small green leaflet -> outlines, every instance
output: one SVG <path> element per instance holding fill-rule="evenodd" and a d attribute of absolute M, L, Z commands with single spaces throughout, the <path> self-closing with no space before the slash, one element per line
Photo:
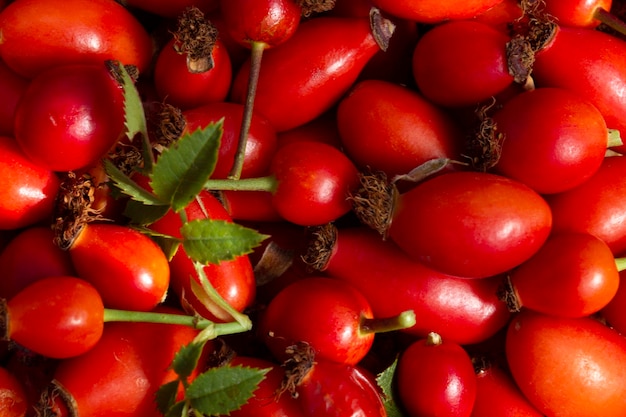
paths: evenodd
<path fill-rule="evenodd" d="M 137 135 L 140 134 L 142 143 L 142 148 L 144 163 L 143 172 L 150 172 L 153 158 L 149 144 L 146 118 L 142 102 L 134 82 L 125 67 L 120 62 L 115 62 L 117 69 L 117 74 L 121 79 L 121 83 L 123 90 L 126 133 L 127 138 L 132 142 Z"/>
<path fill-rule="evenodd" d="M 232 411 L 239 409 L 252 397 L 260 382 L 264 379 L 266 374 L 272 368 L 262 369 L 239 366 L 224 366 L 210 369 L 196 378 L 185 391 L 186 400 L 190 403 L 192 409 L 209 416 L 227 415 Z"/>
<path fill-rule="evenodd" d="M 133 224 L 140 225 L 148 225 L 153 223 L 166 214 L 169 209 L 169 204 L 161 201 L 153 194 L 139 185 L 128 176 L 120 170 L 110 160 L 104 159 L 104 166 L 112 184 L 112 188 L 119 194 L 123 194 L 131 198 L 125 206 L 124 215 L 130 219 Z"/>
<path fill-rule="evenodd" d="M 145 205 L 167 205 L 167 202 L 162 201 L 156 196 L 135 182 L 118 168 L 115 165 L 111 160 L 105 158 L 104 163 L 105 170 L 110 179 L 118 190 L 132 199 L 142 203 Z"/>
<path fill-rule="evenodd" d="M 131 142 L 137 134 L 141 134 L 144 138 L 148 137 L 146 120 L 143 105 L 140 97 L 133 81 L 125 67 L 120 62 L 116 62 L 117 68 L 121 77 L 123 90 L 125 117 L 125 125 L 127 129 L 127 137 Z"/>
<path fill-rule="evenodd" d="M 153 193 L 162 201 L 166 201 L 175 212 L 182 210 L 198 195 L 213 172 L 215 168 L 223 130 L 223 119 L 191 133 L 184 135 L 161 154 L 153 166 L 150 176 Z"/>
<path fill-rule="evenodd" d="M 186 253 L 193 260 L 205 264 L 213 264 L 234 259 L 239 256 L 249 253 L 269 236 L 260 233 L 253 229 L 242 226 L 236 223 L 220 220 L 202 219 L 188 222 L 183 225 L 180 230 L 183 237 L 183 246 Z"/>
<path fill-rule="evenodd" d="M 141 202 L 134 200 L 128 200 L 123 212 L 124 216 L 128 218 L 133 225 L 146 226 L 155 222 L 167 214 L 170 209 L 168 205 L 147 205 Z M 165 252 L 165 248 L 163 245 L 162 247 Z"/>
<path fill-rule="evenodd" d="M 378 375 L 377 376 L 376 381 L 383 393 L 383 401 L 387 413 L 387 417 L 404 417 L 403 413 L 399 409 L 396 402 L 396 397 L 394 387 L 394 377 L 398 362 L 397 357 L 392 364 Z"/>
<path fill-rule="evenodd" d="M 156 401 L 157 409 L 164 415 L 168 415 L 168 412 L 171 412 L 176 402 L 176 400 L 180 383 L 179 379 L 176 379 L 160 386 L 156 393 Z"/>
<path fill-rule="evenodd" d="M 186 405 L 185 401 L 181 401 L 179 402 L 174 404 L 170 409 L 165 412 L 163 412 L 164 416 L 165 417 L 189 417 L 192 415 L 188 413 L 188 410 L 186 413 Z"/>
<path fill-rule="evenodd" d="M 144 234 L 148 236 L 159 245 L 169 261 L 171 261 L 174 256 L 177 252 L 182 242 L 182 240 L 178 238 L 165 234 L 157 232 L 146 226 L 152 222 L 143 224 L 137 222 L 133 222 L 132 227 Z M 143 206 L 145 212 L 145 209 L 149 209 L 153 206 Z M 128 214 L 126 210 L 124 214 Z"/>
<path fill-rule="evenodd" d="M 193 342 L 181 348 L 176 354 L 172 362 L 171 367 L 181 379 L 187 379 L 193 372 L 197 366 L 206 342 L 206 341 L 202 342 Z"/>

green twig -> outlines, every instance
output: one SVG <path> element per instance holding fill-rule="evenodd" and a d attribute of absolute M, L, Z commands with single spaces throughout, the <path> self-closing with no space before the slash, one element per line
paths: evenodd
<path fill-rule="evenodd" d="M 137 322 L 182 325 L 196 329 L 202 330 L 211 329 L 206 332 L 213 338 L 223 335 L 239 333 L 250 330 L 238 322 L 222 323 L 216 323 L 210 320 L 200 317 L 181 314 L 176 314 L 156 312 L 148 312 L 124 310 L 112 309 L 104 309 L 104 322 Z"/>
<path fill-rule="evenodd" d="M 272 175 L 269 176 L 253 178 L 247 178 L 235 180 L 229 179 L 210 179 L 205 182 L 204 188 L 211 191 L 222 191 L 226 190 L 239 191 L 261 191 L 274 192 L 277 186 L 277 179 Z"/>
<path fill-rule="evenodd" d="M 263 52 L 267 46 L 264 42 L 251 42 L 251 61 L 247 92 L 237 150 L 235 156 L 234 162 L 228 177 L 230 179 L 236 180 L 240 178 L 244 163 L 247 141 L 253 114 L 254 103 L 255 99 Z"/>
<path fill-rule="evenodd" d="M 250 319 L 247 315 L 241 313 L 232 307 L 215 289 L 206 276 L 204 270 L 204 266 L 201 262 L 194 261 L 194 266 L 199 278 L 202 289 L 212 302 L 216 304 L 220 308 L 229 314 L 235 321 L 239 325 L 247 331 L 252 328 L 252 323 Z"/>

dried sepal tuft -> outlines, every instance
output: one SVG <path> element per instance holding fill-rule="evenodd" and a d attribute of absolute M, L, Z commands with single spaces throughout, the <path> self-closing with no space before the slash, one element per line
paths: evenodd
<path fill-rule="evenodd" d="M 292 397 L 297 398 L 298 396 L 297 388 L 307 375 L 312 369 L 315 363 L 315 352 L 313 348 L 309 343 L 303 342 L 299 342 L 295 344 L 288 346 L 285 351 L 289 358 L 283 362 L 282 366 L 286 372 L 281 386 L 275 395 L 279 396 L 288 391 Z"/>
<path fill-rule="evenodd" d="M 391 38 L 397 26 L 390 20 L 384 17 L 378 9 L 374 7 L 370 9 L 369 18 L 373 36 L 381 50 L 385 51 L 388 49 Z"/>
<path fill-rule="evenodd" d="M 60 248 L 64 250 L 68 250 L 87 223 L 98 220 L 105 220 L 100 211 L 92 208 L 96 187 L 99 185 L 94 183 L 92 176 L 86 173 L 80 176 L 73 172 L 67 172 L 65 178 L 61 183 L 60 189 L 56 201 L 54 221 L 52 227 L 54 234 L 54 243 Z"/>
<path fill-rule="evenodd" d="M 506 51 L 508 71 L 511 76 L 513 77 L 515 82 L 522 85 L 526 85 L 529 81 L 535 59 L 535 52 L 530 42 L 527 37 L 519 34 L 512 36 L 510 41 L 506 43 Z"/>
<path fill-rule="evenodd" d="M 385 173 L 381 172 L 359 174 L 360 186 L 356 192 L 348 197 L 352 203 L 353 211 L 361 222 L 375 230 L 385 237 L 389 228 L 398 192 L 396 187 L 388 181 Z"/>
<path fill-rule="evenodd" d="M 169 147 L 181 137 L 186 127 L 186 122 L 181 109 L 166 103 L 157 103 L 146 117 L 148 117 L 150 133 L 150 141 L 154 151 L 160 154 L 165 149 Z"/>
<path fill-rule="evenodd" d="M 488 111 L 495 105 L 495 98 L 491 103 L 479 108 L 476 112 L 478 124 L 473 134 L 468 138 L 464 155 L 467 159 L 468 158 L 473 169 L 478 171 L 485 172 L 497 164 L 500 158 L 502 149 L 502 143 L 505 138 L 504 133 L 498 132 L 496 122 L 488 115 Z"/>
<path fill-rule="evenodd" d="M 213 49 L 218 36 L 218 31 L 216 27 L 206 19 L 203 12 L 196 7 L 189 7 L 182 13 L 177 22 L 177 28 L 174 34 L 174 48 L 177 53 L 186 55 L 188 70 L 193 73 L 201 73 L 212 69 L 214 64 L 212 56 Z"/>
<path fill-rule="evenodd" d="M 500 300 L 506 304 L 508 310 L 512 313 L 516 313 L 521 311 L 521 306 L 519 298 L 510 278 L 510 276 L 506 276 L 502 283 L 497 291 L 497 295 Z"/>
<path fill-rule="evenodd" d="M 73 397 L 58 381 L 52 380 L 48 387 L 41 393 L 40 397 L 34 407 L 34 411 L 37 417 L 57 417 L 61 416 L 74 417 L 78 417 L 78 406 L 75 399 Z"/>
<path fill-rule="evenodd" d="M 302 17 L 308 17 L 312 15 L 327 12 L 333 9 L 337 0 L 297 0 L 298 5 L 302 8 Z"/>
<path fill-rule="evenodd" d="M 332 254 L 333 248 L 337 239 L 337 229 L 334 224 L 329 223 L 324 225 L 308 227 L 306 231 L 307 237 L 307 244 L 306 251 L 302 256 L 304 263 L 313 271 L 324 271 Z"/>

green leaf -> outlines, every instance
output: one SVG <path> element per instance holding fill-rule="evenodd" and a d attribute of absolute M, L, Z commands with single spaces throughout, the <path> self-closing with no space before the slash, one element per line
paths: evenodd
<path fill-rule="evenodd" d="M 180 240 L 169 237 L 155 236 L 151 238 L 157 243 L 164 253 L 170 262 L 174 256 L 177 252 L 181 244 Z"/>
<path fill-rule="evenodd" d="M 191 415 L 185 412 L 186 402 L 184 401 L 180 401 L 176 403 L 165 413 L 164 412 L 164 417 L 188 417 Z"/>
<path fill-rule="evenodd" d="M 198 195 L 213 172 L 216 164 L 221 140 L 223 120 L 210 124 L 203 129 L 198 129 L 190 134 L 186 134 L 164 151 L 154 165 L 151 175 L 151 187 L 161 201 L 167 201 L 175 212 L 183 209 Z"/>
<path fill-rule="evenodd" d="M 202 342 L 192 342 L 182 347 L 176 354 L 172 362 L 171 367 L 174 370 L 181 380 L 186 380 L 196 368 L 206 342 L 206 341 Z"/>
<path fill-rule="evenodd" d="M 397 357 L 390 366 L 377 375 L 376 382 L 381 389 L 383 394 L 383 401 L 387 413 L 387 417 L 404 417 L 403 413 L 400 410 L 397 405 L 395 389 L 394 388 L 395 374 L 398 362 Z"/>
<path fill-rule="evenodd" d="M 130 223 L 135 225 L 146 226 L 155 222 L 164 216 L 170 209 L 168 205 L 149 205 L 133 200 L 129 200 L 126 205 L 124 211 L 124 216 L 130 219 Z"/>
<path fill-rule="evenodd" d="M 144 137 L 148 137 L 147 129 L 147 125 L 142 101 L 134 83 L 127 70 L 121 63 L 117 62 L 117 67 L 122 83 L 124 101 L 125 119 L 125 125 L 127 129 L 126 135 L 131 142 L 139 132 Z"/>
<path fill-rule="evenodd" d="M 132 225 L 135 229 L 148 236 L 159 245 L 166 256 L 168 260 L 171 260 L 176 253 L 179 247 L 182 242 L 181 239 L 171 236 L 167 234 L 160 233 L 147 227 L 142 227 L 146 225 L 139 224 L 139 226 Z"/>
<path fill-rule="evenodd" d="M 232 260 L 239 256 L 249 253 L 269 236 L 260 233 L 253 229 L 245 227 L 235 223 L 222 220 L 201 219 L 185 223 L 180 229 L 183 240 L 183 246 L 187 254 L 192 260 L 205 264 L 216 264 L 222 261 Z"/>
<path fill-rule="evenodd" d="M 176 399 L 180 382 L 177 378 L 176 380 L 166 383 L 160 386 L 156 393 L 156 402 L 157 408 L 161 413 L 165 415 L 174 405 L 176 403 Z"/>
<path fill-rule="evenodd" d="M 118 168 L 109 160 L 105 158 L 104 163 L 105 170 L 110 179 L 115 187 L 124 194 L 128 196 L 133 200 L 140 202 L 145 205 L 167 205 L 167 202 L 160 200 L 157 196 L 135 182 Z"/>
<path fill-rule="evenodd" d="M 116 68 L 116 72 L 123 90 L 124 110 L 126 133 L 127 138 L 132 142 L 139 133 L 141 137 L 143 161 L 144 165 L 141 170 L 143 172 L 150 172 L 152 168 L 153 155 L 149 140 L 145 113 L 142 101 L 135 84 L 125 67 L 119 62 L 115 62 Z"/>
<path fill-rule="evenodd" d="M 260 382 L 264 379 L 266 374 L 272 368 L 262 369 L 239 366 L 226 366 L 213 368 L 198 376 L 187 389 L 185 394 L 193 409 L 203 414 L 212 416 L 225 415 L 242 407 L 252 397 Z"/>

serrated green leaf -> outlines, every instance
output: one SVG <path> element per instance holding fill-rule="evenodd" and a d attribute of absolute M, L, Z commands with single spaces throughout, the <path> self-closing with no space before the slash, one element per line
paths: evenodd
<path fill-rule="evenodd" d="M 127 130 L 126 134 L 128 139 L 132 141 L 138 133 L 147 138 L 147 125 L 142 101 L 134 83 L 132 79 L 124 66 L 118 62 L 117 65 L 119 73 L 122 82 L 125 116 L 125 125 Z"/>
<path fill-rule="evenodd" d="M 222 261 L 232 260 L 239 256 L 249 253 L 269 236 L 260 233 L 253 229 L 235 223 L 222 220 L 201 219 L 185 223 L 180 229 L 183 240 L 183 246 L 187 254 L 192 260 L 205 264 L 216 264 Z"/>
<path fill-rule="evenodd" d="M 123 214 L 129 219 L 131 224 L 145 226 L 152 224 L 164 216 L 170 209 L 168 205 L 149 205 L 133 200 L 129 200 L 126 205 Z"/>
<path fill-rule="evenodd" d="M 201 354 L 207 341 L 202 342 L 192 342 L 182 347 L 176 354 L 172 362 L 171 367 L 174 370 L 181 380 L 187 379 L 197 367 Z"/>
<path fill-rule="evenodd" d="M 381 389 L 383 394 L 383 402 L 387 413 L 387 417 L 404 417 L 404 415 L 397 406 L 395 389 L 394 388 L 395 374 L 398 362 L 397 357 L 392 364 L 376 376 L 376 382 Z"/>
<path fill-rule="evenodd" d="M 150 176 L 151 180 L 151 187 L 160 200 L 168 202 L 174 211 L 178 212 L 183 209 L 198 195 L 213 172 L 217 161 L 223 127 L 223 120 L 220 120 L 190 134 L 185 134 L 162 153 L 154 165 Z"/>
<path fill-rule="evenodd" d="M 177 252 L 181 244 L 180 240 L 171 238 L 157 236 L 152 238 L 158 245 L 164 253 L 169 262 L 171 260 Z"/>
<path fill-rule="evenodd" d="M 185 412 L 185 409 L 186 405 L 185 401 L 180 401 L 176 403 L 165 413 L 164 412 L 164 417 L 187 417 L 190 415 L 189 414 Z"/>
<path fill-rule="evenodd" d="M 118 168 L 109 160 L 105 158 L 104 163 L 105 170 L 110 179 L 115 187 L 124 194 L 128 196 L 133 200 L 143 203 L 145 205 L 168 205 L 165 201 L 161 200 L 154 194 L 150 192 L 135 182 Z"/>
<path fill-rule="evenodd" d="M 239 366 L 226 366 L 213 368 L 197 377 L 186 390 L 185 394 L 193 409 L 203 414 L 212 416 L 225 415 L 240 408 L 252 397 L 260 382 L 264 379 L 266 374 L 272 368 L 262 369 Z"/>
<path fill-rule="evenodd" d="M 156 402 L 157 408 L 161 413 L 165 415 L 174 405 L 176 403 L 176 399 L 180 382 L 177 378 L 176 380 L 166 383 L 160 386 L 156 393 Z"/>
<path fill-rule="evenodd" d="M 157 232 L 147 227 L 142 227 L 151 224 L 149 223 L 144 224 L 136 223 L 134 225 L 135 229 L 148 236 L 159 245 L 166 256 L 168 260 L 171 260 L 176 253 L 182 242 L 181 239 L 165 234 Z"/>

